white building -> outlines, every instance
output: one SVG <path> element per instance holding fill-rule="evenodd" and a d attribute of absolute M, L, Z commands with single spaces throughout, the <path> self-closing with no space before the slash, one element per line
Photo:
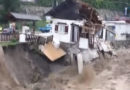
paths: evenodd
<path fill-rule="evenodd" d="M 111 40 L 109 41 L 116 40 L 117 41 L 126 40 L 130 39 L 130 23 L 126 23 L 125 21 L 105 21 L 103 22 L 105 26 L 105 29 L 104 27 L 102 34 L 103 32 L 103 39 L 106 40 Z"/>
<path fill-rule="evenodd" d="M 91 28 L 88 27 L 87 27 L 86 22 L 87 23 L 88 23 L 87 19 L 90 18 L 92 19 L 90 20 L 96 24 L 99 24 L 100 22 L 100 20 L 98 20 L 98 16 L 95 9 L 94 9 L 88 5 L 83 3 L 80 3 L 74 0 L 66 0 L 63 2 L 55 8 L 51 9 L 50 11 L 46 13 L 46 17 L 49 19 L 50 19 L 49 17 L 53 18 L 51 19 L 52 31 L 51 29 L 54 38 L 54 42 L 56 39 L 57 41 L 71 44 L 72 43 L 79 44 L 77 43 L 82 44 L 84 45 L 78 45 L 81 46 L 87 47 L 84 49 L 87 49 L 89 45 L 91 47 L 93 43 L 93 41 L 89 37 L 89 33 L 91 32 Z M 91 18 L 90 15 L 91 10 L 93 10 L 93 12 L 94 12 L 92 16 L 95 18 Z M 87 29 L 85 28 L 82 27 L 86 27 L 88 28 Z M 87 8 L 89 7 L 90 9 Z M 88 31 L 90 30 L 90 32 Z M 90 41 L 90 44 L 89 42 Z M 91 42 L 92 41 L 92 44 Z M 88 29 L 89 28 L 89 30 Z"/>
<path fill-rule="evenodd" d="M 98 19 L 98 15 L 95 9 L 90 6 L 87 4 L 80 2 L 80 3 L 76 0 L 66 0 L 56 7 L 52 9 L 47 13 L 45 14 L 48 22 L 48 19 L 51 23 L 52 27 L 51 33 L 52 32 L 53 37 L 53 41 L 57 43 L 58 45 L 58 42 L 62 43 L 66 48 L 67 46 L 67 50 L 70 56 L 75 58 L 72 58 L 72 62 L 73 61 L 77 58 L 74 56 L 83 56 L 83 60 L 86 62 L 87 62 L 93 59 L 98 57 L 98 54 L 94 46 L 94 36 L 97 31 L 101 29 L 98 28 L 101 28 L 102 25 L 100 20 Z M 80 55 L 78 55 L 79 54 L 80 52 Z M 81 60 L 80 58 L 79 61 Z M 92 12 L 94 13 L 91 13 Z"/>
<path fill-rule="evenodd" d="M 79 35 L 79 30 L 80 30 L 79 26 L 83 26 L 84 22 L 83 20 L 79 20 L 79 21 L 72 20 L 58 19 L 54 18 L 56 19 L 53 19 L 52 26 L 52 32 L 54 37 L 52 38 L 59 40 L 60 42 L 71 43 L 78 41 L 79 36 L 78 33 Z"/>

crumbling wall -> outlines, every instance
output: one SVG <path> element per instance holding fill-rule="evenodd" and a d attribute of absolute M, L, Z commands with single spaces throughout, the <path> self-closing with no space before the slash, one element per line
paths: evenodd
<path fill-rule="evenodd" d="M 112 42 L 113 47 L 116 49 L 123 48 L 121 47 L 129 48 L 130 46 L 130 40 L 123 40 L 119 41 L 116 41 Z"/>

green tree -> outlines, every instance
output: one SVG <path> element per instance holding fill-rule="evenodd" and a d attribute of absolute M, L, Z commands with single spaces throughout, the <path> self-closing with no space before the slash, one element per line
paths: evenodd
<path fill-rule="evenodd" d="M 54 0 L 36 0 L 36 3 L 41 6 L 53 6 Z M 60 3 L 64 0 L 56 0 L 57 3 Z"/>
<path fill-rule="evenodd" d="M 0 5 L 2 2 L 2 0 L 0 0 Z"/>
<path fill-rule="evenodd" d="M 18 0 L 0 0 L 0 2 L 3 7 L 3 8 L 0 12 L 1 12 L 0 15 L 0 19 L 1 23 L 7 23 L 8 19 L 7 18 L 8 13 L 10 12 L 14 12 L 19 10 L 20 6 L 20 1 Z"/>
<path fill-rule="evenodd" d="M 124 7 L 129 6 L 130 8 L 130 0 L 81 0 L 84 1 L 90 4 L 96 8 L 99 9 L 104 9 L 117 10 L 124 10 Z"/>
<path fill-rule="evenodd" d="M 39 5 L 44 6 L 51 6 L 52 4 L 52 0 L 38 0 L 35 2 Z"/>
<path fill-rule="evenodd" d="M 13 11 L 17 11 L 20 7 L 20 0 L 2 0 L 2 4 L 4 8 L 4 9 L 6 12 Z"/>

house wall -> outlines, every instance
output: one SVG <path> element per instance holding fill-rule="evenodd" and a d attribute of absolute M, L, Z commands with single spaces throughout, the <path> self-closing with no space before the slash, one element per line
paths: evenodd
<path fill-rule="evenodd" d="M 126 25 L 124 24 L 118 24 L 114 25 L 116 26 L 115 32 L 116 32 L 115 40 L 126 40 L 126 35 L 121 35 L 124 33 L 126 33 Z"/>
<path fill-rule="evenodd" d="M 115 24 L 116 28 L 115 30 L 116 34 L 115 40 L 118 40 L 116 41 L 121 40 L 127 40 L 125 33 L 126 34 L 130 34 L 130 24 L 126 24 L 128 23 L 124 24 Z M 123 34 L 124 34 L 124 35 L 123 36 Z"/>
<path fill-rule="evenodd" d="M 53 37 L 55 40 L 59 40 L 60 42 L 71 43 L 71 41 L 72 29 L 71 24 L 75 24 L 81 26 L 83 25 L 83 19 L 82 21 L 70 20 L 58 19 L 54 18 L 56 19 L 52 19 L 52 31 Z M 55 25 L 57 25 L 57 23 L 66 23 L 68 26 L 68 33 L 63 33 L 55 32 Z"/>
<path fill-rule="evenodd" d="M 118 41 L 123 40 L 127 40 L 127 39 L 125 34 L 127 34 L 125 33 L 130 34 L 130 24 L 126 23 L 122 21 L 110 21 L 112 22 L 108 21 L 108 23 L 106 20 L 105 25 L 108 26 L 115 26 L 115 40 Z M 104 34 L 105 36 L 105 33 Z"/>

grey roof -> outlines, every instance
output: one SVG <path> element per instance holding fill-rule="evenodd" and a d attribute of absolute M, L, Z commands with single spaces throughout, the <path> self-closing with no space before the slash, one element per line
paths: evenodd
<path fill-rule="evenodd" d="M 35 2 L 35 0 L 21 0 L 19 1 L 26 2 Z"/>
<path fill-rule="evenodd" d="M 22 20 L 27 20 L 34 21 L 41 20 L 41 18 L 39 16 L 26 14 L 16 13 L 12 12 L 10 13 L 14 18 Z"/>

